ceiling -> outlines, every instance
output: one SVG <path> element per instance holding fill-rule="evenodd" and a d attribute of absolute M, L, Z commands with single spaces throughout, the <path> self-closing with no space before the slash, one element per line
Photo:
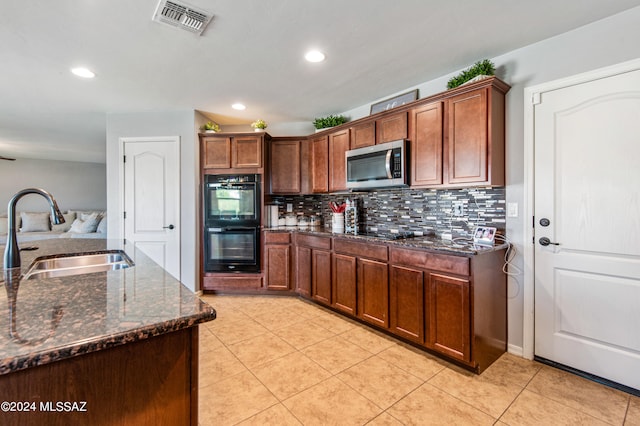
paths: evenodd
<path fill-rule="evenodd" d="M 187 0 L 189 4 L 212 13 L 215 17 L 201 36 L 151 21 L 158 0 L 0 0 L 0 156 L 105 162 L 106 114 L 148 111 L 199 110 L 223 125 L 249 123 L 260 117 L 271 123 L 308 122 L 322 115 L 343 112 L 466 67 L 480 59 L 490 58 L 640 5 L 640 0 L 489 0 L 485 1 L 469 0 L 321 0 Z M 98 74 L 94 80 L 83 80 L 69 73 L 70 67 L 85 65 Z M 313 47 L 326 53 L 326 61 L 314 65 L 303 60 L 304 52 Z M 248 105 L 245 111 L 233 111 L 230 105 L 238 100 Z"/>

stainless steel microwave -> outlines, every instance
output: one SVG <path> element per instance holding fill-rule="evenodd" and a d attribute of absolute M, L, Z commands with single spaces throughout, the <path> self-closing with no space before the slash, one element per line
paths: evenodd
<path fill-rule="evenodd" d="M 407 140 L 398 140 L 382 144 L 351 150 L 346 152 L 346 163 L 347 189 L 363 189 L 384 187 L 407 186 Z"/>

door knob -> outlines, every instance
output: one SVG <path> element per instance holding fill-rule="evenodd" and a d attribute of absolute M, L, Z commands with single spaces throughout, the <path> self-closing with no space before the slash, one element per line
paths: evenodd
<path fill-rule="evenodd" d="M 175 228 L 173 224 L 168 225 L 170 226 L 164 226 L 163 229 L 169 229 L 171 230 Z"/>
<path fill-rule="evenodd" d="M 539 243 L 543 246 L 554 245 L 560 245 L 559 243 L 555 243 L 550 241 L 550 239 L 546 237 L 543 237 L 539 239 Z"/>
<path fill-rule="evenodd" d="M 541 226 L 546 227 L 550 225 L 550 220 L 547 218 L 541 218 L 539 222 Z"/>

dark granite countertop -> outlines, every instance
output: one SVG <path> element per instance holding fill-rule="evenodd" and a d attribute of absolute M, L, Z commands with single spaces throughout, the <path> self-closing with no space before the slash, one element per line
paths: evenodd
<path fill-rule="evenodd" d="M 470 256 L 477 255 L 507 248 L 508 244 L 497 244 L 494 246 L 486 246 L 474 244 L 472 240 L 461 239 L 449 240 L 444 240 L 436 237 L 424 236 L 414 236 L 409 238 L 397 239 L 389 239 L 366 235 L 355 235 L 343 233 L 333 233 L 320 227 L 316 228 L 310 227 L 305 228 L 293 227 L 275 227 L 263 229 L 268 232 L 293 232 L 301 234 L 326 236 L 358 240 L 379 243 L 385 243 L 402 247 L 422 249 L 433 252 L 446 253 L 464 256 Z"/>
<path fill-rule="evenodd" d="M 55 278 L 35 278 L 19 280 L 15 270 L 12 280 L 4 270 L 1 278 L 5 291 L 0 291 L 0 374 L 5 374 L 179 330 L 215 319 L 216 311 L 140 251 L 128 244 L 126 252 L 135 263 L 134 267 L 112 271 Z M 23 246 L 37 246 L 38 250 L 21 252 L 23 274 L 35 259 L 42 256 L 66 253 L 82 253 L 123 248 L 119 241 L 94 239 L 54 239 L 23 243 Z M 0 245 L 0 253 L 4 253 L 4 247 Z"/>

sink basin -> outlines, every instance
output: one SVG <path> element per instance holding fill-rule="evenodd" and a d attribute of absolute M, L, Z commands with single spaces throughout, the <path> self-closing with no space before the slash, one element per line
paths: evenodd
<path fill-rule="evenodd" d="M 62 255 L 53 257 L 41 258 L 35 260 L 22 279 L 28 279 L 37 277 L 42 278 L 50 278 L 93 273 L 128 268 L 135 265 L 122 249 L 81 254 L 76 254 Z"/>

